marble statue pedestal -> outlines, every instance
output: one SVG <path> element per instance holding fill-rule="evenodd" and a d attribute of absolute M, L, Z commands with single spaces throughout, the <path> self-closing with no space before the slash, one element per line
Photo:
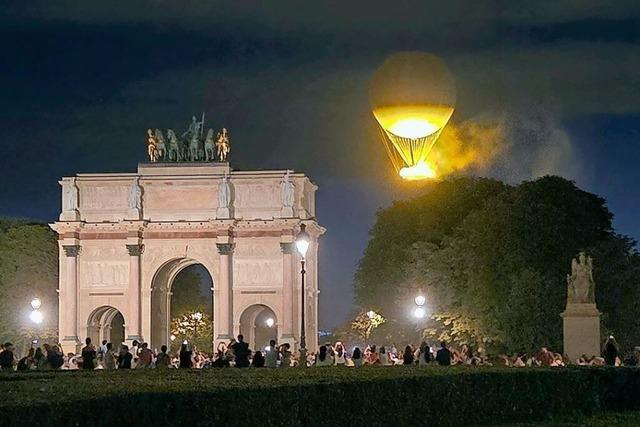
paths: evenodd
<path fill-rule="evenodd" d="M 563 338 L 564 354 L 568 356 L 572 363 L 575 363 L 578 358 L 584 354 L 589 357 L 601 355 L 600 342 L 600 313 L 597 309 L 595 304 L 586 304 L 568 303 L 565 311 L 560 315 L 563 319 Z"/>
<path fill-rule="evenodd" d="M 232 218 L 232 214 L 229 207 L 220 207 L 216 209 L 216 218 L 219 219 L 227 219 Z"/>

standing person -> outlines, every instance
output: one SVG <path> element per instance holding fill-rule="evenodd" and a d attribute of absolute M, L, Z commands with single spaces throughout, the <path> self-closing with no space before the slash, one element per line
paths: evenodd
<path fill-rule="evenodd" d="M 104 369 L 111 370 L 116 369 L 116 359 L 114 354 L 112 350 L 112 343 L 108 343 L 105 345 L 105 349 L 103 357 L 103 365 Z"/>
<path fill-rule="evenodd" d="M 413 351 L 411 345 L 407 345 L 403 354 L 403 365 L 413 365 L 414 361 L 414 356 Z"/>
<path fill-rule="evenodd" d="M 167 353 L 168 349 L 166 345 L 162 345 L 160 353 L 157 355 L 156 360 L 156 368 L 161 369 L 167 368 L 171 365 L 170 357 Z"/>
<path fill-rule="evenodd" d="M 192 351 L 188 349 L 188 345 L 187 345 L 186 341 L 181 345 L 181 349 L 179 355 L 179 368 L 185 369 L 189 369 L 192 368 Z"/>
<path fill-rule="evenodd" d="M 15 357 L 13 349 L 13 346 L 11 342 L 7 342 L 2 346 L 3 348 L 0 354 L 0 370 L 12 370 L 15 363 Z"/>
<path fill-rule="evenodd" d="M 132 363 L 133 355 L 129 351 L 128 345 L 122 344 L 117 360 L 118 365 L 118 369 L 132 369 Z"/>
<path fill-rule="evenodd" d="M 136 368 L 140 368 L 142 369 L 151 367 L 153 360 L 153 355 L 152 351 L 148 347 L 148 343 L 147 342 L 141 344 L 138 361 Z"/>
<path fill-rule="evenodd" d="M 251 366 L 256 368 L 260 368 L 265 366 L 265 359 L 261 351 L 259 350 L 254 353 L 253 358 L 251 364 Z"/>
<path fill-rule="evenodd" d="M 231 346 L 232 349 L 235 355 L 235 366 L 239 368 L 244 368 L 249 366 L 249 360 L 250 352 L 248 344 L 244 342 L 244 338 L 242 334 L 238 335 L 238 341 Z"/>
<path fill-rule="evenodd" d="M 604 356 L 605 362 L 607 366 L 616 366 L 616 362 L 618 355 L 619 351 L 619 347 L 613 335 L 610 335 L 607 340 L 604 347 Z"/>
<path fill-rule="evenodd" d="M 345 366 L 346 364 L 346 357 L 345 353 L 344 348 L 341 342 L 336 344 L 334 354 L 334 362 L 336 366 Z"/>
<path fill-rule="evenodd" d="M 140 344 L 138 340 L 133 340 L 132 344 L 131 353 L 133 358 L 132 361 L 132 368 L 134 368 L 137 366 L 139 355 L 139 348 Z"/>
<path fill-rule="evenodd" d="M 90 337 L 87 337 L 85 341 L 86 345 L 82 350 L 81 354 L 83 362 L 81 367 L 85 370 L 92 370 L 95 368 L 96 356 L 96 351 L 93 345 L 92 346 L 92 341 Z"/>
<path fill-rule="evenodd" d="M 447 366 L 451 365 L 451 363 L 452 355 L 450 351 L 447 347 L 445 341 L 441 341 L 441 348 L 437 351 L 436 356 L 436 360 L 439 365 L 443 366 Z"/>
<path fill-rule="evenodd" d="M 49 367 L 52 369 L 59 369 L 63 366 L 64 362 L 64 356 L 62 352 L 56 344 L 48 350 L 46 355 Z"/>
<path fill-rule="evenodd" d="M 351 359 L 354 365 L 354 367 L 358 368 L 362 366 L 362 353 L 359 347 L 355 347 L 353 351 Z"/>
<path fill-rule="evenodd" d="M 384 366 L 388 366 L 389 364 L 389 359 L 387 351 L 386 353 L 386 348 L 383 346 L 380 347 L 379 355 L 379 359 L 380 365 Z"/>
<path fill-rule="evenodd" d="M 277 367 L 278 355 L 278 351 L 276 345 L 276 341 L 274 340 L 270 340 L 269 348 L 267 352 L 266 351 L 265 362 L 265 367 L 269 368 L 273 368 Z"/>
<path fill-rule="evenodd" d="M 280 367 L 283 368 L 287 368 L 291 367 L 292 359 L 292 354 L 290 350 L 291 347 L 289 343 L 285 343 L 281 345 L 280 350 L 281 362 Z"/>

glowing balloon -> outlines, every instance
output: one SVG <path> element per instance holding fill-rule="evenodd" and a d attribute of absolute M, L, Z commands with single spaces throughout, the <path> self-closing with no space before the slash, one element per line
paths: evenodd
<path fill-rule="evenodd" d="M 370 88 L 370 102 L 373 114 L 380 126 L 385 146 L 395 168 L 404 179 L 417 179 L 434 178 L 436 173 L 426 160 L 433 146 L 452 115 L 455 107 L 455 83 L 452 75 L 444 63 L 434 55 L 421 52 L 403 52 L 392 55 L 378 68 L 373 77 Z"/>

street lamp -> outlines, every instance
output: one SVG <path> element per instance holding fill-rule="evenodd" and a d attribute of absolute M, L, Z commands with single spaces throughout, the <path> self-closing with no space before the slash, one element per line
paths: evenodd
<path fill-rule="evenodd" d="M 276 321 L 272 318 L 267 318 L 265 324 L 266 322 L 267 327 L 271 328 L 272 327 L 274 326 L 275 322 Z"/>
<path fill-rule="evenodd" d="M 422 340 L 422 332 L 420 329 L 419 323 L 426 315 L 426 311 L 424 307 L 426 302 L 426 298 L 420 293 L 414 298 L 414 302 L 416 306 L 414 310 L 414 316 L 418 321 L 417 329 L 420 335 L 419 340 Z"/>
<path fill-rule="evenodd" d="M 41 324 L 43 320 L 43 315 L 40 311 L 41 304 L 42 304 L 40 299 L 39 298 L 35 298 L 30 302 L 31 308 L 32 306 L 32 311 L 29 316 L 32 322 L 36 324 Z"/>
<path fill-rule="evenodd" d="M 426 299 L 422 294 L 420 294 L 414 298 L 414 301 L 417 306 L 420 307 L 424 306 Z"/>
<path fill-rule="evenodd" d="M 416 307 L 414 311 L 414 316 L 419 319 L 421 319 L 425 317 L 426 313 L 425 309 L 422 307 Z"/>
<path fill-rule="evenodd" d="M 306 328 L 305 315 L 305 264 L 306 254 L 310 244 L 310 237 L 306 230 L 305 224 L 300 224 L 300 231 L 297 235 L 295 241 L 296 247 L 301 257 L 301 322 L 300 345 L 300 363 L 301 367 L 306 367 L 306 354 L 307 352 L 306 345 L 305 326 Z"/>

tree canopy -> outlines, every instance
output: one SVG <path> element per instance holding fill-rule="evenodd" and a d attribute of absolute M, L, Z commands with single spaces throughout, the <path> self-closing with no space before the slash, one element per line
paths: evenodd
<path fill-rule="evenodd" d="M 582 249 L 594 257 L 597 307 L 603 312 L 603 333 L 613 332 L 627 348 L 640 342 L 640 325 L 630 304 L 640 298 L 640 259 L 633 240 L 615 233 L 612 226 L 612 215 L 602 198 L 577 188 L 574 183 L 558 177 L 548 176 L 512 187 L 490 179 L 460 178 L 435 183 L 421 196 L 394 204 L 380 212 L 355 277 L 356 299 L 362 307 L 376 306 L 392 323 L 415 329 L 417 322 L 409 317 L 415 294 L 421 289 L 426 296 L 430 318 L 420 326 L 426 336 L 512 351 L 532 351 L 544 345 L 560 350 L 562 325 L 560 315 L 566 304 L 566 276 L 570 269 L 571 260 Z"/>

